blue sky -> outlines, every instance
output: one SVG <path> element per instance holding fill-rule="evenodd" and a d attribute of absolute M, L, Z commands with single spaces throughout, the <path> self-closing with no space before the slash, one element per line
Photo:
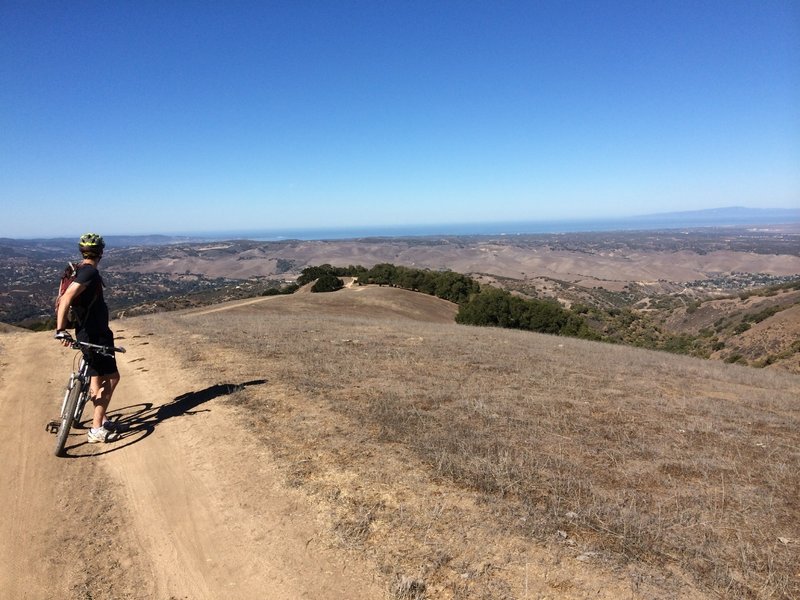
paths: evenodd
<path fill-rule="evenodd" d="M 800 3 L 795 1 L 653 2 L 598 1 L 462 2 L 325 1 L 249 2 L 45 2 L 4 0 L 0 5 L 0 197 L 4 206 L 0 237 L 73 235 L 89 229 L 108 234 L 369 226 L 465 222 L 601 218 L 725 206 L 800 207 Z"/>

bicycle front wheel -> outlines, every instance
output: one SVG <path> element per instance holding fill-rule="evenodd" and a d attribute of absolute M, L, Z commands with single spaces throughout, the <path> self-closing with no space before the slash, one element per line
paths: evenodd
<path fill-rule="evenodd" d="M 55 451 L 55 456 L 62 456 L 68 435 L 73 423 L 76 407 L 83 387 L 79 381 L 75 381 L 73 386 L 70 390 L 64 407 L 59 429 L 57 435 L 57 441 Z"/>

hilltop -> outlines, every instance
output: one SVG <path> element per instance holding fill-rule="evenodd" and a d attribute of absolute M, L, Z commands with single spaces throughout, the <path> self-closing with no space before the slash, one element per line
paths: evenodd
<path fill-rule="evenodd" d="M 40 508 L 23 534 L 36 541 L 40 529 L 64 540 L 71 553 L 85 557 L 77 573 L 53 554 L 58 547 L 32 543 L 10 562 L 35 578 L 44 566 L 74 593 L 92 580 L 111 580 L 120 597 L 221 597 L 258 597 L 266 591 L 290 597 L 429 599 L 555 597 L 635 598 L 791 597 L 800 591 L 792 569 L 798 559 L 797 461 L 800 381 L 797 376 L 625 347 L 518 331 L 462 326 L 451 321 L 456 306 L 431 296 L 371 285 L 328 293 L 253 298 L 214 306 L 117 320 L 114 328 L 129 352 L 120 358 L 123 381 L 111 415 L 133 426 L 126 438 L 107 448 L 87 447 L 79 434 L 68 443 L 68 455 L 94 461 L 58 461 L 58 469 L 75 465 L 58 494 L 78 500 Z M 14 427 L 5 442 L 23 450 L 5 453 L 14 461 L 25 455 L 28 466 L 0 500 L 8 519 L 1 539 L 7 544 L 17 541 L 15 494 L 51 460 L 47 433 L 17 440 Z M 11 377 L 19 369 L 51 370 L 61 349 L 45 333 L 3 337 Z M 118 537 L 101 562 L 74 531 L 75 519 L 99 519 Z M 36 419 L 51 413 L 60 381 L 42 380 L 34 391 Z M 18 395 L 11 379 L 2 381 L 4 418 Z M 48 499 L 55 479 L 37 478 L 35 498 Z M 100 493 L 113 512 L 96 515 L 97 504 L 79 500 Z"/>

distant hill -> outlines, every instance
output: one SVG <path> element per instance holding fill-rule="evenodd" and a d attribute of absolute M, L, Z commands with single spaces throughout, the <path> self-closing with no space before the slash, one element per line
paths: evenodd
<path fill-rule="evenodd" d="M 637 216 L 631 218 L 632 223 L 648 223 L 663 222 L 665 226 L 692 227 L 714 227 L 768 224 L 800 223 L 800 208 L 792 209 L 761 209 L 742 207 L 725 207 L 721 208 L 662 213 Z"/>
<path fill-rule="evenodd" d="M 79 235 L 72 238 L 38 238 L 28 239 L 0 238 L 0 257 L 24 257 L 42 259 L 62 259 L 78 257 L 77 243 Z M 156 246 L 182 243 L 199 242 L 203 238 L 196 238 L 184 236 L 150 235 L 128 236 L 113 236 L 103 236 L 109 250 L 115 249 L 144 246 Z"/>

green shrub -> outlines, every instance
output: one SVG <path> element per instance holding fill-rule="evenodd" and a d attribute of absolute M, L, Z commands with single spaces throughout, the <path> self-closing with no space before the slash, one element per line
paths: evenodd
<path fill-rule="evenodd" d="M 685 334 L 680 334 L 682 335 L 670 336 L 663 342 L 662 349 L 672 353 L 685 354 L 690 354 L 694 347 L 694 339 L 692 336 Z"/>
<path fill-rule="evenodd" d="M 369 284 L 390 285 L 435 296 L 459 304 L 465 302 L 474 294 L 479 292 L 481 286 L 470 277 L 450 271 L 438 272 L 401 267 L 386 263 L 376 265 L 371 269 L 360 274 L 358 278 L 358 285 Z"/>
<path fill-rule="evenodd" d="M 326 274 L 321 276 L 311 288 L 311 292 L 317 293 L 332 292 L 343 288 L 344 284 L 343 281 L 334 275 Z"/>
<path fill-rule="evenodd" d="M 329 264 L 325 264 L 318 266 L 311 266 L 303 269 L 300 276 L 296 281 L 299 286 L 305 285 L 320 278 L 325 275 L 331 275 L 339 277 L 346 276 L 355 277 L 359 277 L 368 270 L 364 267 L 351 265 L 347 267 L 335 267 Z"/>
<path fill-rule="evenodd" d="M 276 287 L 265 290 L 261 295 L 263 296 L 286 295 L 293 294 L 300 286 L 295 283 L 292 283 L 280 288 Z"/>
<path fill-rule="evenodd" d="M 457 323 L 484 326 L 495 326 L 533 331 L 544 333 L 589 337 L 597 337 L 581 317 L 566 310 L 555 301 L 526 300 L 499 289 L 487 286 L 482 288 L 479 293 L 472 295 L 468 301 L 460 305 L 456 318 Z"/>
<path fill-rule="evenodd" d="M 773 306 L 760 311 L 761 312 L 745 315 L 742 320 L 753 323 L 758 323 L 766 319 L 783 310 L 783 307 L 777 306 Z"/>

